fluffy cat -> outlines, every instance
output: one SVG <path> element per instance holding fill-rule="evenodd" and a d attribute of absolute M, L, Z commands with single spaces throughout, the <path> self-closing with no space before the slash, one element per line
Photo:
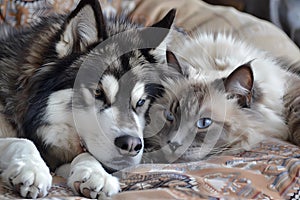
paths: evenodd
<path fill-rule="evenodd" d="M 281 66 L 278 61 L 266 52 L 258 49 L 229 35 L 223 34 L 205 34 L 197 32 L 190 38 L 178 39 L 172 43 L 170 48 L 176 55 L 168 51 L 167 57 L 169 64 L 181 72 L 182 76 L 164 79 L 164 86 L 166 90 L 162 98 L 159 98 L 149 111 L 151 120 L 145 131 L 145 141 L 146 151 L 144 157 L 145 162 L 150 160 L 156 162 L 195 161 L 211 155 L 241 150 L 249 150 L 255 144 L 267 138 L 278 138 L 300 144 L 300 79 L 298 75 Z"/>

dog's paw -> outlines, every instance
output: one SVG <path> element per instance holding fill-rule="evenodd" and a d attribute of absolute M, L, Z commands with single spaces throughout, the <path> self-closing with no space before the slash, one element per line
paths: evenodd
<path fill-rule="evenodd" d="M 46 196 L 51 186 L 52 182 L 52 177 L 50 173 L 49 169 L 44 162 L 40 159 L 28 158 L 20 159 L 11 162 L 8 168 L 2 172 L 1 176 L 4 182 L 9 186 L 19 193 L 22 197 L 29 198 L 33 198 L 42 197 Z"/>
<path fill-rule="evenodd" d="M 85 166 L 84 164 L 80 164 L 73 168 L 71 172 L 70 176 L 68 179 L 68 183 L 69 187 L 71 187 L 76 194 L 80 194 L 86 197 L 91 198 L 96 198 L 99 196 L 105 195 L 106 196 L 110 196 L 119 192 L 120 191 L 120 187 L 118 179 L 105 171 L 104 170 L 100 164 L 96 166 Z"/>

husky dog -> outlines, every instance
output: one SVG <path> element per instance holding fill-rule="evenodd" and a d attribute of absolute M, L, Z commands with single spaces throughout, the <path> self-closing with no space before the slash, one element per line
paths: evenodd
<path fill-rule="evenodd" d="M 142 133 L 145 125 L 147 111 L 154 98 L 161 92 L 156 81 L 152 63 L 162 62 L 165 58 L 158 49 L 164 45 L 164 40 L 173 21 L 176 10 L 172 10 L 161 20 L 150 28 L 165 28 L 158 33 L 154 31 L 149 31 L 124 19 L 110 18 L 103 16 L 98 0 L 82 0 L 75 9 L 67 16 L 58 15 L 42 18 L 40 22 L 31 27 L 18 32 L 8 30 L 0 39 L 0 124 L 0 160 L 1 178 L 6 184 L 19 192 L 21 196 L 33 198 L 45 196 L 51 185 L 51 179 L 50 171 L 64 172 L 67 168 L 61 166 L 66 163 L 70 163 L 70 172 L 67 176 L 69 185 L 75 193 L 94 198 L 101 192 L 111 196 L 120 190 L 119 181 L 105 170 L 118 170 L 140 162 L 144 146 Z"/>
<path fill-rule="evenodd" d="M 196 33 L 190 38 L 173 41 L 170 48 L 177 52 L 177 57 L 172 52 L 168 54 L 168 62 L 184 75 L 165 80 L 164 86 L 166 90 L 162 98 L 158 98 L 155 105 L 149 110 L 152 121 L 145 129 L 145 151 L 151 152 L 145 155 L 146 162 L 150 159 L 155 162 L 194 161 L 223 152 L 237 151 L 243 149 L 248 150 L 255 144 L 266 138 L 272 138 L 289 139 L 299 145 L 300 129 L 300 95 L 300 80 L 298 75 L 279 65 L 275 58 L 270 55 L 228 35 L 222 34 L 206 34 Z"/>

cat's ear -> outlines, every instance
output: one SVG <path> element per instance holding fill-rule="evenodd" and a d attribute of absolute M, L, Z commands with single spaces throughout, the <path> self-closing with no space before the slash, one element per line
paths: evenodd
<path fill-rule="evenodd" d="M 182 69 L 177 58 L 173 52 L 167 50 L 166 53 L 166 58 L 168 66 L 169 66 L 177 71 L 181 74 L 183 74 Z"/>
<path fill-rule="evenodd" d="M 249 108 L 251 103 L 252 97 L 252 90 L 254 82 L 253 71 L 252 71 L 250 63 L 246 63 L 246 64 L 240 66 L 236 69 L 224 80 L 225 90 L 229 93 L 231 97 L 234 97 L 238 99 L 238 103 L 240 106 L 246 108 L 244 107 Z"/>
<path fill-rule="evenodd" d="M 58 42 L 56 46 L 56 50 L 60 58 L 68 55 L 73 52 L 80 52 L 86 50 L 88 46 L 89 46 L 96 42 L 104 40 L 107 38 L 107 34 L 106 29 L 105 20 L 98 0 L 84 0 L 86 1 L 81 1 L 75 9 L 75 10 L 71 12 L 63 26 L 63 29 Z"/>

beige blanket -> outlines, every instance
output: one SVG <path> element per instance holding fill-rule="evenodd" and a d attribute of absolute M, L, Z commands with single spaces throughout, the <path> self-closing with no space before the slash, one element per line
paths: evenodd
<path fill-rule="evenodd" d="M 130 169 L 125 169 L 114 174 L 119 177 L 122 185 L 122 192 L 112 197 L 112 199 L 214 199 L 225 197 L 239 199 L 297 199 L 300 194 L 300 184 L 299 180 L 300 170 L 300 148 L 286 142 L 275 140 L 270 140 L 258 144 L 249 151 L 234 155 L 213 157 L 208 160 L 181 164 L 151 165 L 140 165 Z M 105 12 L 124 12 L 139 23 L 150 24 L 158 20 L 171 8 L 176 7 L 178 11 L 176 18 L 176 25 L 189 32 L 199 28 L 204 31 L 228 31 L 277 56 L 285 56 L 295 61 L 300 60 L 300 51 L 283 32 L 271 24 L 240 12 L 232 8 L 207 5 L 199 0 L 157 0 L 115 1 L 111 4 L 103 0 L 102 4 L 105 8 Z M 34 6 L 27 4 L 14 6 L 10 0 L 0 1 L 1 11 L 0 23 L 4 22 L 14 26 L 22 26 L 32 22 L 40 15 L 45 15 L 55 12 L 66 12 L 74 7 L 75 0 L 61 1 L 63 0 L 39 1 Z M 53 185 L 47 197 L 49 199 L 85 199 L 74 195 L 66 185 L 66 180 L 54 175 Z M 0 199 L 19 199 L 18 195 L 0 184 Z"/>

